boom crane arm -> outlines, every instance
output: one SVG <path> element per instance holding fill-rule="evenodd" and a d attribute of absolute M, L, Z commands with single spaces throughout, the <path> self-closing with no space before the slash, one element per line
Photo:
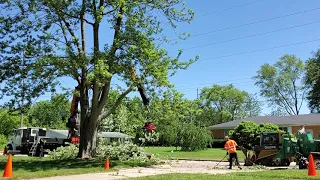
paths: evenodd
<path fill-rule="evenodd" d="M 76 133 L 79 129 L 78 116 L 79 111 L 78 110 L 78 105 L 81 97 L 77 96 L 77 91 L 79 91 L 79 86 L 76 86 L 75 89 L 75 93 L 73 95 L 70 110 L 70 118 L 69 116 L 68 121 L 66 125 L 66 126 L 68 129 L 68 139 L 70 139 L 79 135 L 76 135 Z"/>
<path fill-rule="evenodd" d="M 142 83 L 137 83 L 137 88 L 139 92 L 142 99 L 143 103 L 149 111 L 149 107 L 148 109 L 150 101 L 150 100 L 147 96 L 145 91 L 142 85 L 140 84 Z M 137 79 L 137 75 L 135 69 L 134 65 L 133 67 L 132 65 L 130 69 L 131 71 L 131 77 L 133 81 L 136 81 Z"/>
<path fill-rule="evenodd" d="M 137 86 L 137 88 L 139 92 L 142 99 L 143 103 L 147 109 L 149 115 L 150 112 L 149 107 L 150 100 L 147 96 L 145 91 L 142 85 L 138 81 Z M 148 132 L 152 132 L 157 128 L 151 123 L 153 122 L 148 121 L 144 123 L 144 125 L 143 129 L 147 130 Z M 136 82 L 137 78 L 137 73 L 136 75 L 135 67 L 133 66 L 130 67 L 131 73 L 131 77 L 134 82 Z"/>

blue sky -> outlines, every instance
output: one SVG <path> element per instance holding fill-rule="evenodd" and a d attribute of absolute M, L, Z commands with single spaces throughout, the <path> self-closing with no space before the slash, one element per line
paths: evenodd
<path fill-rule="evenodd" d="M 318 31 L 320 23 L 312 24 L 290 29 L 244 39 L 226 42 L 198 48 L 189 49 L 185 51 L 183 57 L 188 58 L 196 55 L 200 55 L 200 61 L 195 63 L 186 71 L 180 72 L 171 80 L 186 97 L 194 100 L 197 96 L 197 89 L 214 84 L 212 83 L 221 84 L 234 83 L 235 87 L 251 93 L 258 93 L 259 89 L 254 84 L 251 77 L 255 75 L 260 66 L 265 63 L 275 63 L 283 54 L 294 54 L 303 60 L 311 57 L 311 52 L 316 50 L 319 46 L 320 41 L 316 41 L 308 43 L 252 53 L 242 54 L 241 53 L 265 49 L 315 40 L 320 38 L 320 32 Z M 253 0 L 233 1 L 229 0 L 221 1 L 212 1 L 208 0 L 194 1 L 186 1 L 195 12 L 196 19 L 189 25 L 184 25 L 179 28 L 180 32 L 184 30 L 194 34 L 200 34 L 215 31 L 212 33 L 200 36 L 192 37 L 176 46 L 180 48 L 186 48 L 195 47 L 208 44 L 269 32 L 318 21 L 317 15 L 319 14 L 320 10 L 306 11 L 320 7 L 320 1 L 313 0 L 305 1 L 291 1 L 287 0 L 277 1 L 273 0 L 257 1 Z M 296 13 L 303 11 L 303 13 L 245 26 L 239 25 L 247 24 Z M 310 113 L 305 103 L 300 113 Z M 249 5 L 231 9 L 240 5 L 251 3 L 252 2 L 258 2 Z M 268 108 L 264 107 L 263 113 L 269 112 Z M 240 54 L 242 55 L 228 56 L 233 54 Z M 229 30 L 217 31 L 222 29 L 227 29 Z M 241 26 L 236 28 L 229 27 Z"/>
<path fill-rule="evenodd" d="M 174 77 L 170 78 L 171 82 L 175 84 L 177 90 L 185 94 L 186 98 L 193 99 L 197 98 L 197 90 L 213 84 L 225 85 L 232 82 L 236 88 L 252 93 L 258 93 L 259 89 L 254 84 L 252 78 L 261 65 L 265 63 L 275 63 L 283 54 L 293 54 L 305 61 L 311 56 L 311 52 L 319 49 L 320 39 L 320 22 L 317 17 L 320 11 L 320 1 L 315 0 L 301 1 L 296 0 L 294 1 L 284 0 L 280 1 L 272 0 L 246 0 L 238 1 L 226 0 L 222 1 L 202 0 L 187 0 L 187 5 L 195 11 L 195 18 L 191 24 L 179 24 L 177 32 L 186 32 L 199 36 L 192 37 L 173 46 L 169 45 L 165 47 L 175 57 L 178 49 L 186 49 L 181 58 L 186 60 L 198 55 L 201 57 L 199 61 L 191 65 L 189 69 L 185 71 L 179 71 Z M 62 85 L 71 88 L 75 87 L 75 81 L 63 77 Z M 101 29 L 103 33 L 101 38 L 105 38 L 108 42 L 113 33 L 105 27 Z M 165 33 L 172 38 L 176 37 L 171 27 L 165 25 Z M 301 110 L 301 114 L 310 113 L 305 103 Z M 50 98 L 49 94 L 39 97 L 38 101 Z M 269 109 L 265 106 L 263 113 L 268 113 Z M 88 41 L 92 41 L 91 34 L 88 37 Z M 292 44 L 303 43 L 298 45 L 288 46 Z M 246 37 L 256 35 L 257 34 L 264 34 L 251 37 Z M 131 93 L 131 95 L 138 95 L 138 93 Z M 238 40 L 231 39 L 243 38 Z M 295 28 L 289 27 L 300 26 Z"/>

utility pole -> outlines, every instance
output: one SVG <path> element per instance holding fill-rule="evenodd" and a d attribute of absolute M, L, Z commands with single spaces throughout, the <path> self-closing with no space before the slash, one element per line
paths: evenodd
<path fill-rule="evenodd" d="M 199 98 L 198 94 L 199 96 L 198 91 L 198 87 L 197 89 L 197 101 Z"/>
<path fill-rule="evenodd" d="M 23 127 L 23 112 L 24 100 L 24 96 L 22 92 L 21 108 L 21 112 L 20 119 L 20 127 Z"/>
<path fill-rule="evenodd" d="M 20 127 L 24 126 L 23 125 L 23 113 L 24 99 L 25 91 L 24 93 L 25 88 L 24 79 L 25 78 L 24 75 L 24 65 L 25 55 L 25 51 L 23 51 L 22 66 L 22 74 L 21 72 L 22 78 L 22 85 L 21 100 L 20 115 Z"/>

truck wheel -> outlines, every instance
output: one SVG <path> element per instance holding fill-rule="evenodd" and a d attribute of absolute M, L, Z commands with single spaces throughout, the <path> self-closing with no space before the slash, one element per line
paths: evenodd
<path fill-rule="evenodd" d="M 299 160 L 299 169 L 305 169 L 306 167 L 301 160 L 300 162 Z"/>
<path fill-rule="evenodd" d="M 10 144 L 5 147 L 9 147 L 7 148 L 6 149 L 6 154 L 8 154 L 8 151 L 11 150 L 12 152 L 13 148 L 11 144 Z M 14 154 L 11 155 L 14 156 Z"/>
<path fill-rule="evenodd" d="M 44 151 L 43 144 L 39 144 L 39 147 L 38 145 L 36 156 L 40 157 L 44 157 Z"/>
<path fill-rule="evenodd" d="M 314 163 L 316 169 L 320 169 L 320 159 L 316 159 L 315 158 Z"/>

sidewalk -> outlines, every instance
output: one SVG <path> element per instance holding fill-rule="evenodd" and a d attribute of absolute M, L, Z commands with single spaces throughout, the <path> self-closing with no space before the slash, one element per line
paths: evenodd
<path fill-rule="evenodd" d="M 90 179 L 99 180 L 106 180 L 104 179 L 112 180 L 139 177 L 157 175 L 161 174 L 178 173 L 190 173 L 213 174 L 223 174 L 235 172 L 252 172 L 258 170 L 251 170 L 247 169 L 239 170 L 235 168 L 231 170 L 226 169 L 227 163 L 220 163 L 217 169 L 214 169 L 218 162 L 181 161 L 171 161 L 167 163 L 169 164 L 147 167 L 141 167 L 125 169 L 120 169 L 116 172 L 100 173 L 95 173 L 76 175 L 64 176 L 60 176 L 44 178 L 38 178 L 32 180 L 74 180 L 72 179 L 81 180 L 86 180 Z"/>

